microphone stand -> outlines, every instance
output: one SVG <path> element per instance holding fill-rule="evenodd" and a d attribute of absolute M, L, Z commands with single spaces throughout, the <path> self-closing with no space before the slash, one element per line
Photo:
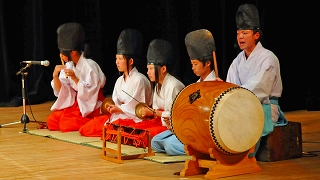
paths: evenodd
<path fill-rule="evenodd" d="M 22 78 L 22 93 L 23 109 L 23 114 L 20 121 L 4 124 L 0 125 L 0 128 L 4 126 L 20 123 L 20 122 L 24 124 L 23 131 L 24 133 L 27 132 L 26 124 L 30 122 L 28 115 L 26 113 L 26 99 L 25 82 L 25 78 L 28 73 L 27 71 L 26 73 L 27 68 L 31 66 L 31 65 L 29 62 L 25 67 L 21 68 L 16 74 L 17 75 L 21 74 Z"/>

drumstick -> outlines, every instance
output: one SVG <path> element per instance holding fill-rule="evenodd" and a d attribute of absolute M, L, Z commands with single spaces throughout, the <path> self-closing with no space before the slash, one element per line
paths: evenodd
<path fill-rule="evenodd" d="M 150 108 L 149 106 L 144 103 L 142 103 L 126 92 L 127 91 L 122 90 L 122 91 L 132 98 L 139 103 L 143 104 L 143 105 L 154 113 L 156 113 L 154 109 Z"/>
<path fill-rule="evenodd" d="M 214 67 L 216 78 L 220 77 L 218 75 L 218 69 L 217 64 L 215 51 L 213 51 L 213 57 L 214 63 Z"/>

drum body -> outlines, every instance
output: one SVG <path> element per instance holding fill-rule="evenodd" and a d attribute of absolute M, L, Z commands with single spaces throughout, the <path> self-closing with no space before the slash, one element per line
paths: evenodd
<path fill-rule="evenodd" d="M 188 145 L 197 151 L 208 154 L 210 148 L 214 148 L 220 152 L 229 155 L 242 153 L 247 151 L 257 143 L 262 134 L 264 123 L 264 113 L 260 102 L 256 96 L 250 91 L 234 84 L 220 81 L 207 81 L 194 83 L 187 86 L 178 94 L 173 103 L 171 111 L 171 127 L 174 133 L 183 144 Z"/>

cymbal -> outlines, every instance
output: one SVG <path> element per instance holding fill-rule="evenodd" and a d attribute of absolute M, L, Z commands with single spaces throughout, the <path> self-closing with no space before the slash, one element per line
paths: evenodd
<path fill-rule="evenodd" d="M 145 103 L 140 103 L 142 102 L 138 103 L 135 107 L 135 112 L 136 116 L 140 119 L 145 120 L 153 119 L 155 117 L 151 116 L 147 116 L 143 117 L 141 111 L 142 107 L 147 107 L 151 108 Z"/>
<path fill-rule="evenodd" d="M 111 105 L 115 105 L 115 104 L 111 97 L 107 97 L 109 98 L 105 98 L 101 105 L 100 110 L 101 108 L 102 113 L 107 115 L 110 114 L 107 110 L 108 106 Z"/>

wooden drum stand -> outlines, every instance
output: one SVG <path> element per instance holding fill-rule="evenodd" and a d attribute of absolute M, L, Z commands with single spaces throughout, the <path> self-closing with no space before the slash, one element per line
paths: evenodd
<path fill-rule="evenodd" d="M 192 159 L 185 161 L 184 168 L 180 173 L 180 176 L 188 176 L 207 173 L 204 177 L 206 179 L 214 179 L 218 178 L 238 175 L 259 172 L 262 170 L 257 164 L 255 157 L 248 157 L 248 154 L 254 151 L 254 146 L 248 151 L 244 153 L 235 155 L 226 155 L 220 152 L 214 148 L 209 148 L 209 154 L 204 154 L 195 150 L 191 147 L 187 145 L 185 145 L 186 154 L 192 156 Z"/>

